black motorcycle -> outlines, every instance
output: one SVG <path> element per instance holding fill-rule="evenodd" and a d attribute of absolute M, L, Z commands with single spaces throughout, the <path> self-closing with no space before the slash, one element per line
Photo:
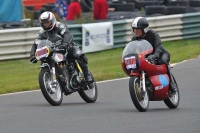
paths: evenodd
<path fill-rule="evenodd" d="M 68 52 L 63 52 L 64 49 L 59 49 L 58 47 L 54 46 L 52 42 L 48 40 L 41 40 L 41 41 L 37 46 L 35 56 L 37 60 L 41 61 L 41 67 L 40 65 L 41 70 L 39 74 L 39 83 L 42 93 L 45 98 L 51 105 L 56 106 L 60 105 L 62 103 L 63 97 L 63 92 L 66 96 L 72 94 L 70 93 L 78 92 L 81 97 L 85 102 L 89 103 L 93 103 L 96 101 L 98 93 L 96 83 L 94 78 L 92 75 L 93 81 L 93 88 L 89 88 L 88 84 L 85 79 L 83 75 L 83 73 L 78 61 L 74 59 L 70 59 L 66 57 L 69 57 L 67 56 Z"/>

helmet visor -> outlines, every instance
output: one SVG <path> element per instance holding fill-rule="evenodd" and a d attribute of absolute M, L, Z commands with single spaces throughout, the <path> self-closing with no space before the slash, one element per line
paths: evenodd
<path fill-rule="evenodd" d="M 133 28 L 133 31 L 136 37 L 139 37 L 143 35 L 142 29 L 138 28 Z"/>
<path fill-rule="evenodd" d="M 44 21 L 42 22 L 43 26 L 47 28 L 51 26 L 51 21 Z"/>

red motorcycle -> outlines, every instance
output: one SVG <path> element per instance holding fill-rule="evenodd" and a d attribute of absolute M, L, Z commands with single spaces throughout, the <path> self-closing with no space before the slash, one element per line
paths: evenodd
<path fill-rule="evenodd" d="M 167 67 L 165 64 L 157 65 L 153 64 L 153 62 L 147 60 L 148 55 L 152 53 L 153 49 L 151 44 L 148 41 L 144 40 L 137 40 L 131 42 L 127 44 L 123 52 L 122 56 L 122 60 L 121 64 L 122 68 L 127 75 L 130 76 L 129 85 L 129 89 L 131 98 L 133 103 L 137 109 L 141 112 L 147 111 L 147 110 L 149 106 L 149 101 L 160 101 L 164 100 L 164 102 L 169 108 L 173 109 L 178 107 L 180 99 L 179 90 L 177 89 L 176 93 L 172 95 L 171 94 L 169 90 L 169 82 L 170 84 L 169 78 L 167 74 Z M 176 81 L 173 75 L 172 77 L 174 78 L 175 84 L 178 88 L 178 86 Z"/>

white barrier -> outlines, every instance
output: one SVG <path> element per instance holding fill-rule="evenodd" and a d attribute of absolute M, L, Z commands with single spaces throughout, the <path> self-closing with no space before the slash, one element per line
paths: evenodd
<path fill-rule="evenodd" d="M 149 22 L 150 28 L 153 29 L 158 32 L 160 36 L 162 41 L 179 40 L 179 39 L 196 37 L 200 37 L 199 25 L 200 21 L 200 13 L 190 13 L 192 14 L 178 15 L 173 15 L 165 16 L 153 17 L 147 18 Z M 29 57 L 29 53 L 35 37 L 37 33 L 37 32 L 42 28 L 39 27 L 35 28 L 26 28 L 18 29 L 0 30 L 0 60 L 16 59 Z M 118 21 L 114 24 L 112 25 L 119 24 L 119 27 L 116 26 L 117 33 L 115 34 L 114 32 L 114 36 L 118 36 L 114 39 L 114 46 L 121 46 L 125 44 L 124 42 L 126 42 L 130 41 L 132 37 L 131 24 L 133 20 L 134 19 L 128 19 L 121 22 L 122 21 Z M 75 38 L 79 41 L 81 46 L 81 40 L 83 39 L 79 38 L 82 36 L 81 25 L 70 25 L 69 30 L 71 27 L 72 34 L 74 34 L 74 38 Z M 120 25 L 124 25 L 124 28 L 120 29 Z M 188 25 L 184 27 L 183 26 L 184 24 Z M 185 19 L 184 21 L 181 19 Z M 99 30 L 98 28 L 97 26 L 97 30 Z M 117 37 L 119 36 L 122 38 Z M 119 44 L 122 43 L 121 45 Z"/>
<path fill-rule="evenodd" d="M 29 53 L 35 37 L 36 37 L 37 32 L 42 28 L 38 27 L 36 28 L 30 28 L 14 29 L 4 30 L 0 30 L 0 60 L 16 59 L 21 58 L 25 58 L 29 57 Z"/>

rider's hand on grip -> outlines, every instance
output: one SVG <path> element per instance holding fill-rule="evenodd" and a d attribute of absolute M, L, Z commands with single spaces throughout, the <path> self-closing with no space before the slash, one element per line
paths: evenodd
<path fill-rule="evenodd" d="M 30 58 L 30 62 L 33 63 L 37 63 L 37 60 L 35 56 L 33 56 Z"/>
<path fill-rule="evenodd" d="M 157 56 L 153 54 L 152 54 L 148 56 L 148 60 L 150 61 L 155 60 L 157 60 Z"/>

